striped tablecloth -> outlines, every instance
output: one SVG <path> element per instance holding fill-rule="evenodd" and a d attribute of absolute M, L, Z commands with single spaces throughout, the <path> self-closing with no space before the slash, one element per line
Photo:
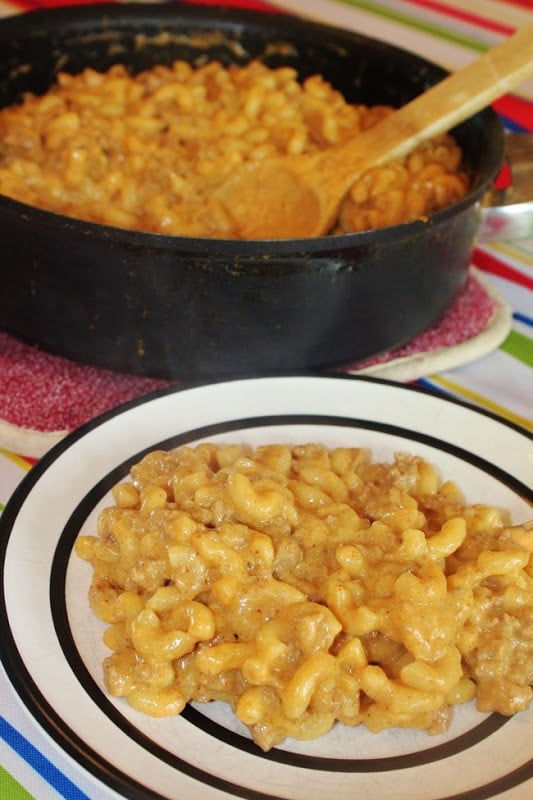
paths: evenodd
<path fill-rule="evenodd" d="M 460 67 L 524 23 L 533 20 L 533 0 L 379 0 L 284 0 L 276 5 L 287 11 L 348 28 L 401 45 L 452 70 Z M 533 430 L 533 239 L 479 246 L 473 254 L 473 263 L 489 280 L 498 293 L 507 300 L 513 311 L 512 330 L 498 348 L 478 359 L 446 371 L 425 376 L 416 382 L 427 389 L 445 393 L 480 406 L 528 429 Z M 116 795 L 106 793 L 49 742 L 21 707 L 4 675 L 0 673 L 0 800 L 57 800 L 62 797 L 71 800 L 108 800 Z M 514 131 L 533 131 L 533 83 L 529 80 L 514 95 L 502 98 L 495 106 L 508 129 Z M 23 455 L 0 449 L 0 510 L 34 461 Z M 62 4 L 56 0 L 9 2 L 0 0 L 0 16 L 35 8 Z M 260 8 L 266 5 L 258 0 L 227 0 L 227 5 L 242 5 Z"/>

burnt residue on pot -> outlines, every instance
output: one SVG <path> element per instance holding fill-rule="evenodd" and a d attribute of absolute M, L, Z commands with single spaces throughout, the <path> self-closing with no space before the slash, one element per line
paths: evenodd
<path fill-rule="evenodd" d="M 115 370 L 171 379 L 208 379 L 236 373 L 322 369 L 355 361 L 401 344 L 424 330 L 445 312 L 464 282 L 479 223 L 481 198 L 492 183 L 503 159 L 503 133 L 496 115 L 487 109 L 453 131 L 462 147 L 473 187 L 464 200 L 425 219 L 377 231 L 307 240 L 247 241 L 208 240 L 129 231 L 67 218 L 0 196 L 0 233 L 3 243 L 3 285 L 10 288 L 0 295 L 0 327 L 26 341 L 69 358 Z M 76 72 L 88 66 L 101 70 L 121 61 L 134 71 L 182 58 L 194 62 L 216 58 L 226 63 L 261 58 L 270 66 L 285 64 L 295 67 L 302 78 L 319 72 L 353 103 L 401 105 L 443 76 L 443 70 L 406 51 L 351 33 L 281 15 L 203 6 L 119 4 L 28 13 L 0 21 L 0 106 L 18 101 L 25 92 L 45 92 L 60 69 Z"/>
<path fill-rule="evenodd" d="M 289 65 L 295 67 L 302 79 L 312 74 L 321 73 L 352 102 L 375 104 L 385 102 L 398 105 L 421 91 L 444 74 L 443 70 L 411 54 L 381 42 L 372 41 L 372 52 L 364 51 L 369 41 L 352 33 L 298 20 L 281 14 L 260 14 L 227 8 L 211 9 L 164 9 L 137 5 L 134 13 L 103 4 L 91 9 L 53 9 L 53 20 L 50 12 L 37 12 L 24 15 L 24 22 L 14 19 L 3 25 L 7 34 L 2 43 L 2 59 L 0 87 L 0 105 L 6 105 L 27 91 L 44 92 L 60 70 L 76 73 L 88 65 L 102 70 L 119 61 L 136 73 L 157 63 L 169 64 L 178 57 L 195 64 L 212 58 L 224 64 L 245 63 L 255 57 L 270 66 Z"/>

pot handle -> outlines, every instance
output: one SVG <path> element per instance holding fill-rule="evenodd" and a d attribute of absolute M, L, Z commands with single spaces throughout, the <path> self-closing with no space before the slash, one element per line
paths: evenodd
<path fill-rule="evenodd" d="M 484 198 L 481 211 L 481 222 L 477 239 L 482 242 L 511 240 L 533 237 L 533 134 L 509 133 L 506 136 L 506 163 L 503 174 L 507 178 L 505 187 L 492 189 Z"/>

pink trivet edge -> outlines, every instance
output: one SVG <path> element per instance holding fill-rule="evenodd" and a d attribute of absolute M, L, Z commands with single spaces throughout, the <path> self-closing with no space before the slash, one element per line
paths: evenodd
<path fill-rule="evenodd" d="M 470 272 L 463 288 L 443 317 L 430 328 L 399 348 L 385 352 L 352 365 L 350 369 L 363 369 L 370 366 L 386 363 L 393 360 L 456 346 L 472 338 L 485 329 L 494 314 L 498 304 L 496 300 L 474 274 Z"/>
<path fill-rule="evenodd" d="M 44 433 L 69 432 L 102 413 L 131 400 L 172 385 L 176 382 L 117 373 L 79 363 L 42 351 L 0 331 L 0 419 L 17 428 Z M 497 302 L 488 290 L 471 272 L 462 290 L 448 311 L 439 322 L 404 346 L 350 366 L 349 371 L 355 371 L 401 358 L 451 348 L 476 336 L 487 326 L 497 307 Z"/>

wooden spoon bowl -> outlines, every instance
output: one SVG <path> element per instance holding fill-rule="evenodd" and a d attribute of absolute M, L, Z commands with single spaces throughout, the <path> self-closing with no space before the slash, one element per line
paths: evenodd
<path fill-rule="evenodd" d="M 234 222 L 240 239 L 306 238 L 328 234 L 338 214 L 340 204 L 354 181 L 369 168 L 406 155 L 423 142 L 452 128 L 519 84 L 533 73 L 533 25 L 528 25 L 463 69 L 451 75 L 352 140 L 316 153 L 267 159 L 261 162 L 248 163 L 235 170 L 231 177 L 215 191 L 214 198 L 221 203 Z"/>

